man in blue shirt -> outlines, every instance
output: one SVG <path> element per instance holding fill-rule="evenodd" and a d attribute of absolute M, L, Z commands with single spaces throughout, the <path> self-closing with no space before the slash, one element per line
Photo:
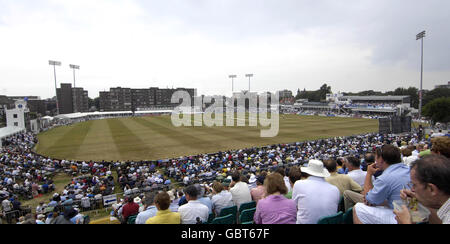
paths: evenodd
<path fill-rule="evenodd" d="M 364 187 L 364 203 L 357 203 L 353 209 L 354 224 L 396 224 L 395 216 L 393 212 L 393 200 L 400 200 L 400 191 L 406 187 L 410 181 L 410 170 L 408 166 L 402 163 L 400 149 L 392 145 L 385 145 L 376 150 L 376 163 L 369 166 L 367 172 Z M 381 169 L 384 173 L 373 182 L 372 181 L 372 176 Z"/>
<path fill-rule="evenodd" d="M 151 192 L 146 194 L 143 200 L 144 204 L 144 211 L 138 214 L 135 224 L 145 224 L 148 219 L 156 216 L 158 210 L 154 204 L 154 201 L 156 194 L 155 192 Z"/>
<path fill-rule="evenodd" d="M 49 189 L 49 185 L 46 183 L 45 182 L 42 186 L 43 193 L 46 194 L 47 194 Z"/>
<path fill-rule="evenodd" d="M 197 184 L 195 185 L 198 190 L 199 194 L 198 199 L 198 201 L 208 207 L 209 211 L 209 214 L 213 213 L 212 212 L 212 203 L 211 199 L 207 196 L 205 196 L 205 191 L 206 193 L 205 187 L 199 184 Z"/>

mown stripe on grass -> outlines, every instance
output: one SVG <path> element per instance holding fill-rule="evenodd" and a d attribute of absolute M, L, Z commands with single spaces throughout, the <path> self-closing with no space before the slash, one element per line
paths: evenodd
<path fill-rule="evenodd" d="M 93 121 L 89 121 L 70 126 L 66 133 L 61 137 L 57 140 L 55 140 L 52 146 L 46 150 L 46 154 L 61 159 L 73 159 L 77 153 L 84 140 L 90 129 Z"/>
<path fill-rule="evenodd" d="M 145 142 L 143 141 L 137 136 L 119 119 L 108 119 L 107 121 L 112 137 L 117 148 L 120 154 L 121 158 L 120 160 L 137 160 L 140 156 L 145 158 L 151 156 L 150 148 L 146 146 Z"/>
<path fill-rule="evenodd" d="M 210 146 L 211 144 L 215 144 L 214 142 L 206 141 L 202 139 L 195 136 L 191 133 L 182 132 L 182 128 L 174 128 L 176 127 L 171 128 L 164 125 L 164 122 L 159 121 L 155 118 L 150 119 L 138 118 L 134 118 L 135 121 L 146 127 L 150 129 L 156 133 L 161 134 L 170 139 L 181 142 L 184 142 L 184 145 L 190 148 L 203 151 L 205 146 Z"/>
<path fill-rule="evenodd" d="M 68 126 L 62 126 L 57 128 L 46 131 L 39 134 L 38 137 L 39 142 L 35 149 L 37 150 L 35 151 L 41 154 L 44 154 L 54 145 L 56 141 L 64 137 L 64 135 L 70 131 L 72 127 Z"/>
<path fill-rule="evenodd" d="M 186 130 L 188 135 L 195 134 L 200 137 L 201 136 L 206 136 L 206 138 L 214 136 L 220 141 L 212 140 L 217 144 L 222 145 L 222 142 L 226 142 L 226 144 L 230 144 L 229 141 L 233 141 L 235 145 L 251 146 L 256 142 L 260 142 L 265 139 L 260 137 L 260 133 L 261 127 L 254 127 L 248 126 L 248 119 L 246 119 L 247 126 L 243 127 L 233 126 L 234 127 L 221 126 L 223 127 L 217 126 L 209 127 L 204 125 L 200 127 L 189 127 L 179 128 Z M 162 124 L 169 124 L 168 119 L 169 121 L 170 117 L 158 117 L 157 120 L 166 122 Z M 224 118 L 224 125 L 226 123 Z"/>
<path fill-rule="evenodd" d="M 120 155 L 116 147 L 106 120 L 95 120 L 92 125 L 90 131 L 84 140 L 80 147 L 75 159 L 82 161 L 91 160 L 95 161 L 110 160 L 110 161 L 117 160 L 120 156 Z"/>

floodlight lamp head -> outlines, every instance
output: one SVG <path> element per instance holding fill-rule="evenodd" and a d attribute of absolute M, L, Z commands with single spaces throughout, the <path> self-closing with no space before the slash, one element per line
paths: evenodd
<path fill-rule="evenodd" d="M 424 31 L 422 32 L 418 34 L 417 33 L 416 40 L 423 39 L 421 38 L 425 37 L 426 31 Z"/>
<path fill-rule="evenodd" d="M 49 65 L 61 66 L 61 62 L 57 61 L 54 61 L 50 60 L 49 63 Z"/>

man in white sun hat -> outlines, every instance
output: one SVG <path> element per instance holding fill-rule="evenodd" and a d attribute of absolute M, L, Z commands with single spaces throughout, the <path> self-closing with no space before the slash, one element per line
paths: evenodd
<path fill-rule="evenodd" d="M 335 214 L 337 213 L 338 206 L 340 199 L 340 193 L 337 187 L 327 182 L 325 178 L 330 176 L 330 174 L 321 161 L 317 160 L 310 160 L 307 167 L 301 167 L 301 172 L 308 175 L 307 180 L 300 180 L 295 183 L 293 187 L 292 199 L 296 202 L 298 208 L 297 215 L 297 224 L 317 224 L 318 220 L 323 217 Z"/>

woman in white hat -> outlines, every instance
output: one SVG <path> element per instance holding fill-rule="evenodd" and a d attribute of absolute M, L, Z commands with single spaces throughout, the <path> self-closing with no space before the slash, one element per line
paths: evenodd
<path fill-rule="evenodd" d="M 292 198 L 296 203 L 298 208 L 297 215 L 297 224 L 316 224 L 320 218 L 327 216 L 332 215 L 337 213 L 338 206 L 340 199 L 340 193 L 337 187 L 326 182 L 325 178 L 330 176 L 330 174 L 321 161 L 317 160 L 310 160 L 307 167 L 301 167 L 301 172 L 307 174 L 308 178 L 305 180 L 300 180 L 295 183 L 293 189 Z"/>

